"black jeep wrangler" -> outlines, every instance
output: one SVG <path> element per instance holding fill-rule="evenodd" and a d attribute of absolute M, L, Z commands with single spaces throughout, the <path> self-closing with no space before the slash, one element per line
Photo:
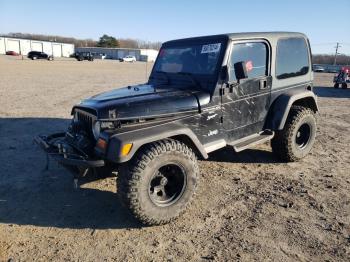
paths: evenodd
<path fill-rule="evenodd" d="M 90 61 L 94 61 L 94 57 L 92 53 L 90 52 L 77 52 L 76 54 L 75 52 L 75 57 L 77 60 L 78 61 L 82 61 L 86 60 Z"/>
<path fill-rule="evenodd" d="M 199 171 L 197 157 L 207 159 L 209 153 L 230 145 L 237 152 L 270 140 L 273 152 L 280 158 L 286 161 L 296 161 L 306 156 L 310 151 L 314 143 L 316 134 L 316 115 L 318 108 L 313 88 L 313 75 L 311 67 L 311 54 L 309 42 L 306 36 L 300 33 L 273 32 L 271 33 L 239 33 L 208 36 L 169 41 L 162 45 L 150 76 L 147 83 L 118 89 L 91 97 L 74 106 L 71 112 L 73 118 L 67 132 L 35 137 L 36 142 L 44 148 L 46 152 L 77 176 L 84 175 L 90 170 L 100 173 L 117 170 L 117 191 L 122 201 L 140 221 L 146 224 L 163 224 L 175 219 L 186 207 L 195 192 Z"/>

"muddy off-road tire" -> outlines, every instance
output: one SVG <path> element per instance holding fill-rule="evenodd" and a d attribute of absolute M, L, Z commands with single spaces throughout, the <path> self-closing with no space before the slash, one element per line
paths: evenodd
<path fill-rule="evenodd" d="M 170 139 L 164 140 L 152 143 L 142 148 L 130 163 L 121 166 L 118 173 L 117 190 L 121 200 L 130 210 L 135 217 L 144 224 L 149 225 L 159 225 L 167 223 L 175 219 L 184 211 L 191 200 L 195 192 L 199 170 L 197 160 L 193 151 L 183 143 Z"/>
<path fill-rule="evenodd" d="M 317 125 L 316 124 L 316 120 L 314 112 L 311 109 L 299 106 L 292 106 L 283 130 L 276 131 L 275 135 L 271 142 L 272 151 L 282 160 L 291 162 L 299 160 L 306 156 L 310 152 L 315 141 Z"/>

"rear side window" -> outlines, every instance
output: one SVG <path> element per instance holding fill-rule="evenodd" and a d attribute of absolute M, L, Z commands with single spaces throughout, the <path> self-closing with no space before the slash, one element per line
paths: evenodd
<path fill-rule="evenodd" d="M 245 43 L 237 43 L 233 45 L 233 50 L 231 54 L 230 63 L 230 71 L 231 69 L 230 76 L 232 82 L 236 80 L 234 69 L 234 64 L 238 62 L 242 62 L 242 61 L 246 62 L 246 66 L 248 77 L 248 79 L 255 78 L 267 75 L 267 68 L 268 48 L 266 44 L 262 42 L 249 42 Z"/>
<path fill-rule="evenodd" d="M 309 58 L 308 47 L 304 38 L 289 38 L 287 39 L 280 39 L 277 45 L 276 68 L 276 75 L 277 79 L 284 79 L 304 75 L 308 73 L 309 69 Z"/>

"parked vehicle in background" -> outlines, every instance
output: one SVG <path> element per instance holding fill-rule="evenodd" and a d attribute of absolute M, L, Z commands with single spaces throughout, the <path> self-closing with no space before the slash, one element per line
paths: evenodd
<path fill-rule="evenodd" d="M 338 73 L 340 69 L 341 71 L 342 66 L 340 65 L 324 64 L 313 64 L 313 71 L 317 72 L 334 73 Z M 325 69 L 322 71 L 320 70 Z M 316 68 L 317 70 L 317 71 L 315 70 Z"/>
<path fill-rule="evenodd" d="M 313 71 L 316 72 L 325 72 L 325 68 L 321 66 L 316 65 L 314 66 L 313 67 Z"/>
<path fill-rule="evenodd" d="M 40 59 L 46 59 L 51 61 L 52 59 L 53 61 L 53 56 L 51 56 L 43 52 L 37 51 L 33 51 L 29 52 L 27 56 L 28 58 L 33 60 Z"/>
<path fill-rule="evenodd" d="M 313 88 L 313 76 L 311 61 L 311 51 L 307 37 L 302 33 L 272 32 L 270 33 L 239 33 L 207 36 L 176 40 L 163 43 L 147 83 L 120 88 L 93 96 L 74 106 L 71 111 L 72 120 L 66 132 L 39 136 L 34 139 L 46 152 L 74 174 L 75 178 L 86 175 L 89 170 L 104 176 L 118 170 L 117 192 L 121 200 L 141 222 L 150 225 L 157 225 L 167 223 L 175 219 L 185 210 L 192 198 L 197 187 L 199 172 L 197 157 L 207 159 L 209 153 L 228 146 L 239 152 L 270 140 L 273 153 L 284 161 L 297 161 L 305 157 L 311 150 L 315 141 L 317 128 L 316 117 L 318 108 Z"/>
<path fill-rule="evenodd" d="M 20 56 L 19 55 L 17 52 L 13 51 L 8 51 L 7 50 L 6 55 L 16 56 Z"/>
<path fill-rule="evenodd" d="M 122 62 L 136 62 L 136 57 L 134 56 L 129 55 L 123 58 L 119 59 L 121 63 Z"/>
<path fill-rule="evenodd" d="M 336 68 L 330 68 L 326 71 L 329 73 L 337 73 L 340 71 Z"/>
<path fill-rule="evenodd" d="M 94 61 L 94 55 L 90 52 L 77 52 L 76 54 L 75 52 L 75 57 L 78 61 L 82 61 L 86 60 L 90 61 Z"/>
<path fill-rule="evenodd" d="M 350 66 L 344 66 L 339 72 L 338 74 L 334 76 L 333 80 L 334 84 L 334 88 L 339 88 L 340 86 L 344 89 L 346 89 L 348 84 L 349 83 L 350 83 L 349 73 L 350 71 Z"/>

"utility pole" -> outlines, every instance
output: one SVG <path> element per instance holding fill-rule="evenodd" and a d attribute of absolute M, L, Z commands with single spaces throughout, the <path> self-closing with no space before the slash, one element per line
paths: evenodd
<path fill-rule="evenodd" d="M 338 52 L 338 48 L 341 47 L 337 41 L 336 45 L 335 49 L 336 48 L 334 60 L 334 65 L 336 65 L 336 63 Z"/>

